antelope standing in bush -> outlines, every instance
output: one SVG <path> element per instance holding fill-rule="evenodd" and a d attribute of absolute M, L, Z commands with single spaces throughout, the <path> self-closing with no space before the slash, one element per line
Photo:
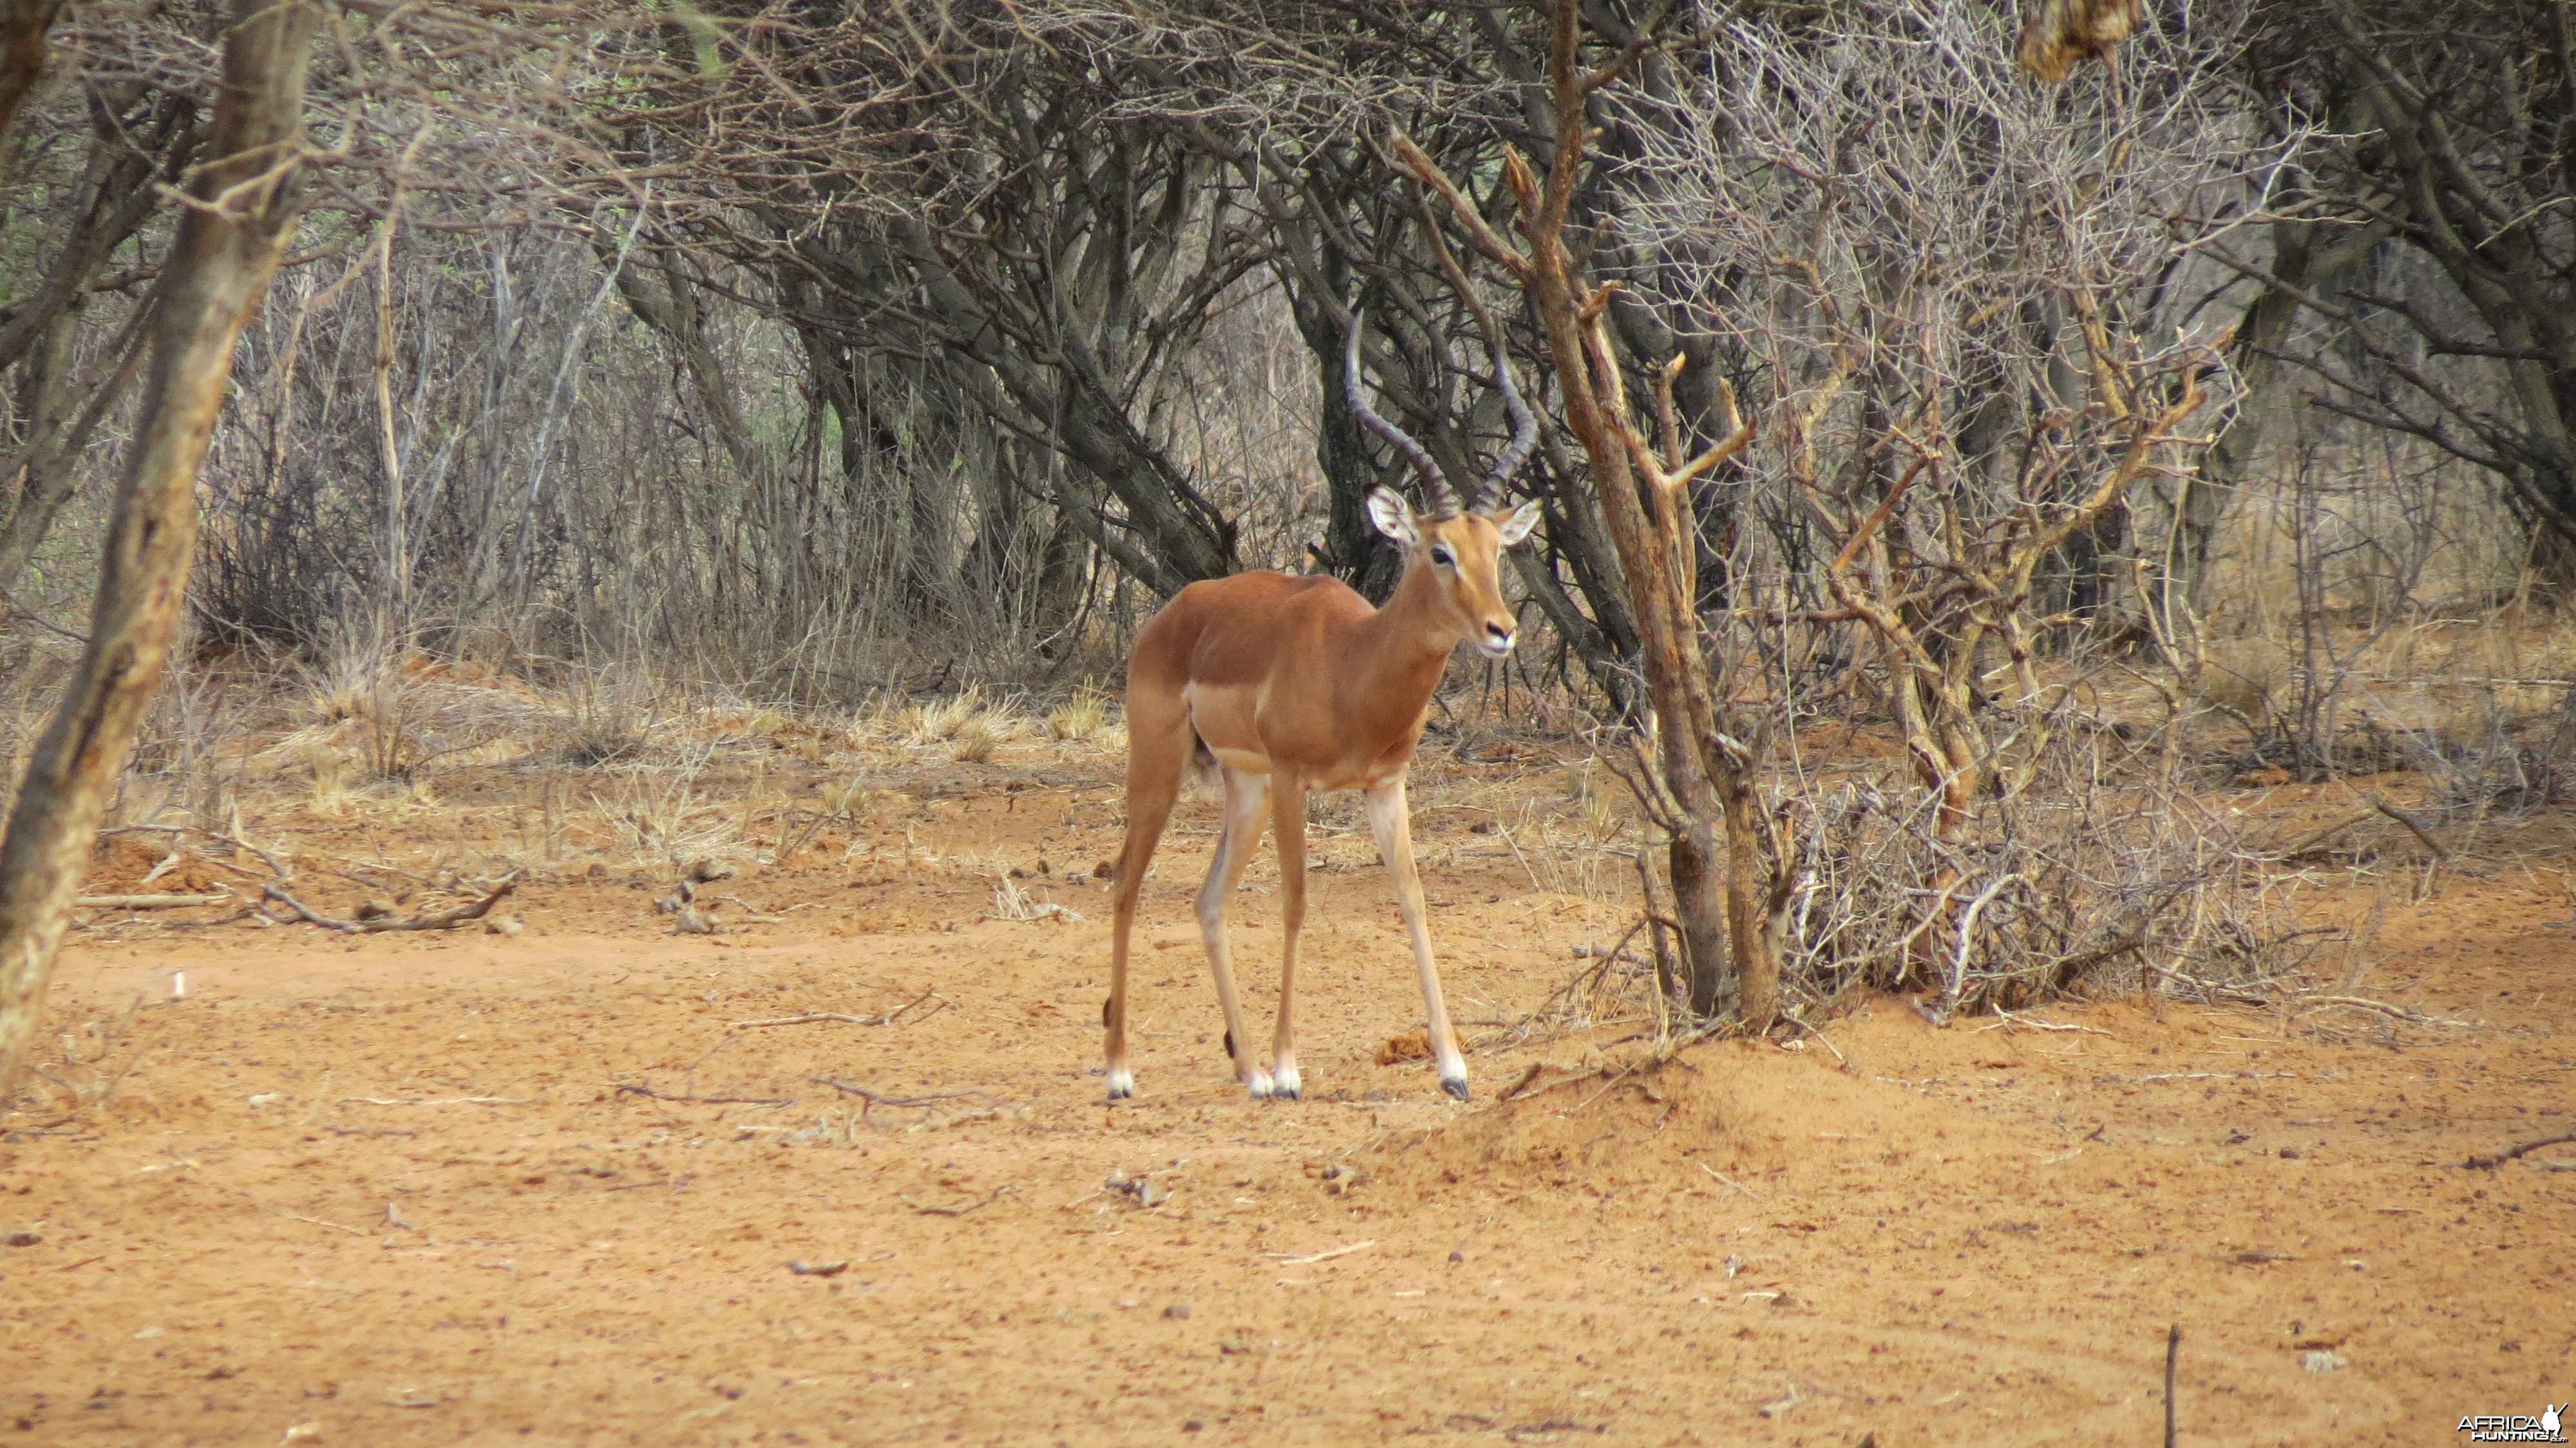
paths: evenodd
<path fill-rule="evenodd" d="M 1138 895 L 1187 769 L 1213 770 L 1223 783 L 1223 827 L 1196 909 L 1225 1021 L 1227 1049 L 1237 1076 L 1254 1098 L 1302 1094 L 1293 1033 L 1295 969 L 1305 906 L 1305 800 L 1310 792 L 1361 789 L 1378 851 L 1392 874 L 1418 968 L 1431 1044 L 1443 1089 L 1462 1101 L 1469 1095 L 1465 1065 L 1442 1001 L 1410 838 L 1406 778 L 1436 688 L 1456 644 L 1469 639 L 1490 659 L 1509 656 L 1517 630 L 1498 584 L 1499 551 L 1526 538 L 1540 515 L 1536 501 L 1502 512 L 1501 487 L 1528 457 L 1536 432 L 1497 344 L 1491 360 L 1514 435 L 1465 508 L 1423 447 L 1368 407 L 1360 384 L 1357 317 L 1353 318 L 1344 375 L 1353 412 L 1403 457 L 1420 478 L 1428 509 L 1417 513 L 1394 491 L 1381 487 L 1367 500 L 1371 520 L 1405 552 L 1402 580 L 1382 609 L 1336 579 L 1255 572 L 1191 584 L 1140 631 L 1131 657 L 1127 698 L 1131 750 L 1126 791 L 1127 829 L 1115 881 L 1111 993 L 1105 1012 L 1108 1096 L 1115 1101 L 1135 1091 L 1126 1051 L 1128 952 Z M 1271 1064 L 1259 1063 L 1244 1027 L 1230 965 L 1224 912 L 1268 818 L 1276 815 L 1284 933 L 1280 1004 Z"/>

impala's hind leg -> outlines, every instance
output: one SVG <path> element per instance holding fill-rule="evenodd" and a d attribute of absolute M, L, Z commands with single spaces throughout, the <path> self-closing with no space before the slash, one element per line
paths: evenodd
<path fill-rule="evenodd" d="M 1269 778 L 1228 768 L 1223 770 L 1224 823 L 1211 868 L 1197 900 L 1197 915 L 1225 1020 L 1226 1040 L 1237 1077 L 1254 1099 L 1272 1095 L 1273 1077 L 1256 1062 L 1252 1044 L 1244 1028 L 1232 971 L 1225 921 L 1226 909 L 1262 833 L 1269 806 Z"/>
<path fill-rule="evenodd" d="M 1302 781 L 1282 770 L 1274 774 L 1272 782 L 1272 812 L 1281 879 L 1283 938 L 1279 1009 L 1274 1045 L 1273 1096 L 1295 1099 L 1302 1095 L 1302 1081 L 1294 1043 L 1293 1010 L 1299 941 L 1305 913 L 1305 792 Z"/>
<path fill-rule="evenodd" d="M 1399 908 L 1414 949 L 1426 1011 L 1427 1031 L 1444 1092 L 1461 1101 L 1469 1099 L 1466 1068 L 1444 1005 L 1424 916 L 1424 897 L 1410 842 L 1408 798 L 1403 775 L 1366 789 L 1365 805 L 1375 842 L 1396 882 Z"/>
<path fill-rule="evenodd" d="M 1127 983 L 1131 933 L 1141 886 L 1176 798 L 1195 742 L 1185 711 L 1175 699 L 1166 710 L 1141 703 L 1130 704 L 1130 755 L 1126 796 L 1127 825 L 1113 889 L 1113 947 L 1110 994 L 1104 1012 L 1108 1098 L 1115 1101 L 1134 1095 L 1134 1085 L 1126 1054 Z"/>

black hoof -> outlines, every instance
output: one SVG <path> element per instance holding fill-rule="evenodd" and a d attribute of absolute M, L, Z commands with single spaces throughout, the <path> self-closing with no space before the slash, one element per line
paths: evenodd
<path fill-rule="evenodd" d="M 1123 1089 L 1113 1088 L 1108 1093 L 1108 1099 L 1113 1102 L 1132 1098 L 1133 1094 L 1132 1089 Z"/>
<path fill-rule="evenodd" d="M 1443 1078 L 1441 1082 L 1442 1089 L 1449 1095 L 1459 1101 L 1464 1102 L 1471 1100 L 1471 1095 L 1468 1083 L 1464 1078 Z"/>
<path fill-rule="evenodd" d="M 1274 1086 L 1271 1099 L 1302 1100 L 1302 1093 L 1300 1089 L 1295 1087 L 1281 1088 Z"/>

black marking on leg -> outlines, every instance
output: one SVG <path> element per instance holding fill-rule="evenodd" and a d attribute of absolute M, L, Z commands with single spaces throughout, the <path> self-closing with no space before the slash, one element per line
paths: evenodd
<path fill-rule="evenodd" d="M 1234 1045 L 1230 1031 L 1223 1035 L 1224 1050 L 1227 1061 L 1232 1062 L 1235 1057 Z"/>
<path fill-rule="evenodd" d="M 1102 1024 L 1105 1029 L 1111 1024 L 1112 1012 L 1114 1001 L 1105 998 L 1102 1010 Z"/>

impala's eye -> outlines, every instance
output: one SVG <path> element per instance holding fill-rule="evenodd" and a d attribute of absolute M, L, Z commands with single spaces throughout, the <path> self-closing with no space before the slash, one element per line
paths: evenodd
<path fill-rule="evenodd" d="M 1444 546 L 1434 546 L 1431 550 L 1431 559 L 1436 565 L 1455 567 L 1455 557 L 1451 550 Z"/>

